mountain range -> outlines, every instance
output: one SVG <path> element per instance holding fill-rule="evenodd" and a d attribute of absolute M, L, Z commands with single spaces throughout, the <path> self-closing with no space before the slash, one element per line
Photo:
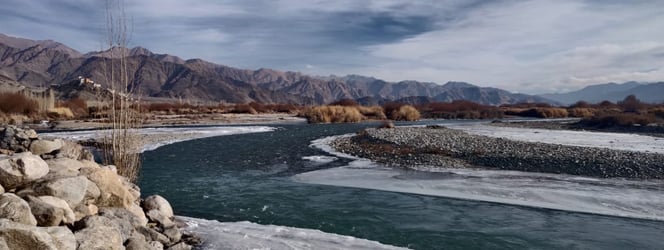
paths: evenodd
<path fill-rule="evenodd" d="M 462 82 L 448 82 L 441 85 L 436 83 L 412 81 L 390 82 L 370 77 L 356 75 L 320 77 L 306 75 L 302 73 L 269 69 L 247 70 L 216 64 L 198 59 L 185 60 L 173 55 L 154 53 L 145 48 L 137 47 L 132 49 L 115 47 L 105 51 L 82 53 L 55 41 L 18 38 L 0 34 L 0 77 L 8 79 L 29 87 L 60 85 L 70 82 L 81 76 L 91 79 L 105 87 L 103 69 L 114 61 L 120 60 L 117 55 L 125 55 L 130 83 L 142 95 L 155 98 L 178 98 L 196 101 L 215 102 L 244 103 L 253 101 L 268 103 L 323 104 L 342 99 L 353 99 L 376 103 L 383 103 L 389 101 L 400 101 L 412 103 L 439 101 L 467 100 L 488 105 L 510 104 L 525 102 L 542 102 L 555 104 L 556 102 L 542 97 L 515 93 L 496 88 L 481 87 Z"/>
<path fill-rule="evenodd" d="M 556 101 L 563 104 L 572 104 L 581 100 L 591 103 L 598 103 L 605 100 L 615 102 L 623 100 L 627 96 L 634 95 L 643 102 L 654 103 L 664 103 L 664 82 L 642 83 L 631 81 L 620 84 L 616 83 L 610 83 L 591 85 L 579 90 L 566 93 L 550 94 L 545 94 L 539 95 L 545 98 Z"/>

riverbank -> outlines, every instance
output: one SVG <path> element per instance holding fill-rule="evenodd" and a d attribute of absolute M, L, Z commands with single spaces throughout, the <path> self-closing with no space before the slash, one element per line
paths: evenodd
<path fill-rule="evenodd" d="M 616 126 L 606 127 L 590 126 L 585 124 L 579 119 L 550 119 L 548 120 L 539 120 L 517 121 L 500 121 L 491 123 L 490 126 L 502 127 L 525 128 L 539 129 L 562 130 L 585 131 L 621 133 L 627 133 L 659 137 L 664 137 L 664 126 L 660 125 L 642 126 Z"/>
<path fill-rule="evenodd" d="M 420 166 L 433 166 L 447 168 L 481 168 L 576 175 L 607 178 L 616 177 L 642 179 L 664 179 L 664 154 L 610 149 L 599 147 L 586 147 L 546 143 L 521 141 L 471 134 L 459 130 L 436 126 L 423 128 L 403 127 L 391 129 L 367 129 L 352 137 L 338 138 L 330 144 L 338 151 L 389 165 L 409 168 Z"/>
<path fill-rule="evenodd" d="M 165 115 L 155 116 L 145 121 L 141 126 L 145 128 L 163 127 L 184 126 L 204 126 L 227 125 L 260 124 L 295 123 L 305 123 L 306 119 L 298 117 L 294 114 L 282 113 L 272 113 L 270 114 L 215 114 L 193 115 Z M 46 126 L 38 126 L 33 128 L 38 130 L 59 131 L 63 131 L 89 129 L 100 129 L 108 126 L 108 123 L 104 123 L 97 120 L 89 119 L 91 120 L 68 120 L 55 122 L 50 129 Z"/>

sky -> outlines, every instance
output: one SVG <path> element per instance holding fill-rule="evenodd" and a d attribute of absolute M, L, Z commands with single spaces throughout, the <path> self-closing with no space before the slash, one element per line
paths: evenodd
<path fill-rule="evenodd" d="M 185 59 L 198 58 L 220 64 L 247 69 L 270 68 L 321 76 L 354 74 L 374 77 L 390 81 L 413 80 L 443 84 L 449 81 L 465 81 L 479 86 L 504 88 L 511 91 L 531 94 L 577 90 L 590 84 L 633 81 L 647 82 L 664 81 L 664 1 L 578 0 L 487 1 L 465 0 L 338 0 L 334 1 L 312 0 L 240 0 L 234 1 L 212 0 L 126 0 L 124 7 L 130 30 L 129 46 L 145 47 L 156 53 L 168 53 Z M 84 53 L 101 50 L 104 35 L 105 7 L 103 0 L 4 0 L 0 7 L 0 33 L 37 40 L 55 40 Z"/>

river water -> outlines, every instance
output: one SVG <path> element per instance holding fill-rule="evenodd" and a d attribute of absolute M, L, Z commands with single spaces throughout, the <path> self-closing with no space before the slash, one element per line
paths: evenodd
<path fill-rule="evenodd" d="M 142 175 L 151 177 L 140 179 L 141 192 L 145 194 L 160 194 L 169 200 L 178 215 L 228 222 L 241 221 L 312 229 L 376 241 L 386 244 L 418 249 L 664 249 L 664 222 L 660 218 L 664 204 L 659 204 L 664 187 L 661 183 L 652 183 L 631 189 L 614 200 L 619 205 L 624 196 L 628 204 L 637 203 L 632 211 L 642 211 L 644 219 L 600 215 L 567 211 L 508 204 L 499 200 L 467 200 L 462 196 L 453 198 L 419 194 L 411 189 L 386 188 L 371 175 L 362 176 L 360 171 L 345 176 L 334 170 L 343 169 L 357 161 L 331 154 L 311 145 L 316 140 L 331 136 L 356 132 L 365 127 L 376 127 L 373 123 L 333 125 L 272 125 L 278 129 L 269 132 L 213 137 L 171 144 L 144 153 Z M 439 173 L 420 171 L 405 171 L 409 178 L 428 181 L 447 178 Z M 551 178 L 537 178 L 528 185 L 548 182 Z M 474 182 L 468 181 L 454 187 L 458 189 L 466 184 L 471 191 Z M 617 187 L 612 186 L 598 192 L 604 195 Z M 409 183 L 395 181 L 393 187 Z M 630 195 L 639 196 L 632 202 Z"/>

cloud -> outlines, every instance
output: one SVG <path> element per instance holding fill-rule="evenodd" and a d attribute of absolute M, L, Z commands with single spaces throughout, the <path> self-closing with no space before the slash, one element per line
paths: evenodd
<path fill-rule="evenodd" d="M 533 0 L 526 1 L 442 0 L 341 0 L 337 1 L 261 0 L 233 1 L 202 0 L 193 2 L 172 0 L 146 0 L 142 1 L 126 1 L 126 12 L 131 23 L 131 46 L 142 46 L 159 53 L 169 53 L 185 58 L 200 58 L 218 63 L 245 68 L 259 68 L 264 67 L 322 75 L 360 74 L 396 81 L 408 79 L 442 83 L 454 80 L 530 93 L 578 89 L 587 84 L 626 80 L 649 81 L 662 80 L 664 48 L 664 23 L 660 17 L 664 14 L 664 1 L 555 1 Z M 51 39 L 62 42 L 82 52 L 99 49 L 104 21 L 104 7 L 101 1 L 68 0 L 60 1 L 33 1 L 7 0 L 0 7 L 0 32 L 36 39 Z"/>

